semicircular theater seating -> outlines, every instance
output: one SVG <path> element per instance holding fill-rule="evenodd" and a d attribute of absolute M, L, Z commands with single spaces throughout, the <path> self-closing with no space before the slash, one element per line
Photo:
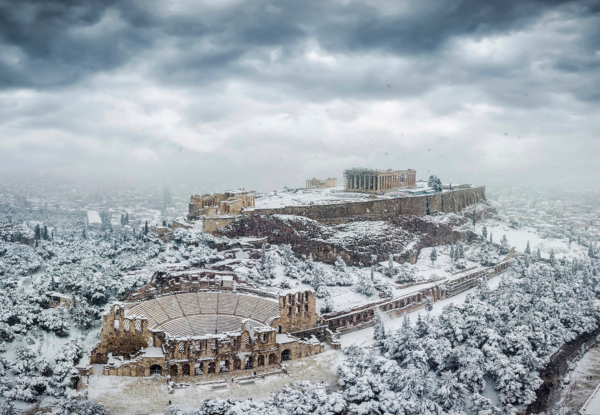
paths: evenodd
<path fill-rule="evenodd" d="M 197 292 L 172 295 L 151 300 L 135 305 L 126 312 L 126 317 L 144 317 L 148 319 L 149 328 L 162 330 L 176 336 L 196 336 L 208 334 L 216 334 L 240 329 L 243 319 L 248 318 L 268 326 L 270 320 L 274 317 L 279 317 L 279 305 L 278 300 L 243 294 L 209 292 Z"/>

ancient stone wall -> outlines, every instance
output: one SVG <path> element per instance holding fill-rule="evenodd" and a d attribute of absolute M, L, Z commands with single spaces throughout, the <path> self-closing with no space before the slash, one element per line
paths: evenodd
<path fill-rule="evenodd" d="M 316 310 L 316 293 L 313 291 L 306 291 L 304 292 L 291 293 L 284 296 L 280 296 L 279 300 L 280 316 L 279 325 L 281 333 L 285 333 L 312 328 L 317 325 L 318 316 Z"/>
<path fill-rule="evenodd" d="M 116 356 L 124 356 L 128 358 L 138 352 L 142 347 L 146 347 L 149 339 L 152 335 L 148 327 L 148 321 L 144 318 L 129 319 L 124 317 L 125 311 L 119 304 L 112 306 L 107 314 L 103 315 L 103 323 L 101 332 L 100 343 L 91 353 L 91 363 L 106 363 L 108 359 L 108 354 L 111 353 Z"/>
<path fill-rule="evenodd" d="M 323 320 L 330 330 L 340 333 L 348 333 L 374 325 L 374 318 L 377 313 L 389 314 L 393 318 L 425 307 L 428 299 L 432 304 L 440 300 L 454 296 L 477 285 L 480 279 L 484 277 L 488 279 L 505 271 L 510 265 L 510 256 L 506 259 L 495 266 L 468 272 L 464 275 L 448 282 L 444 281 L 432 287 L 423 289 L 417 292 L 413 292 L 406 296 L 383 300 L 360 307 L 324 315 Z"/>
<path fill-rule="evenodd" d="M 205 216 L 203 219 L 203 232 L 211 234 L 217 230 L 222 228 L 233 222 L 236 218 L 235 216 L 225 217 L 220 216 L 208 217 Z"/>
<path fill-rule="evenodd" d="M 343 223 L 353 220 L 382 220 L 401 215 L 424 215 L 435 212 L 450 213 L 458 213 L 463 209 L 485 199 L 485 186 L 469 189 L 459 189 L 439 194 L 404 197 L 389 199 L 380 199 L 358 202 L 350 202 L 338 204 L 302 206 L 292 206 L 280 208 L 250 210 L 241 213 L 247 215 L 269 215 L 278 214 L 304 216 L 318 221 L 324 224 L 334 224 Z M 221 228 L 223 226 L 211 226 L 212 231 Z"/>

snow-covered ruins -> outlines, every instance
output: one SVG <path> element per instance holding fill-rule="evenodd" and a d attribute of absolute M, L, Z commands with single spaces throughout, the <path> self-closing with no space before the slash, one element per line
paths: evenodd
<path fill-rule="evenodd" d="M 292 408 L 306 408 L 305 413 L 352 414 L 379 413 L 515 413 L 553 405 L 538 392 L 555 386 L 545 370 L 563 354 L 586 347 L 600 330 L 597 285 L 597 245 L 586 237 L 550 238 L 501 214 L 499 201 L 489 201 L 482 186 L 443 184 L 436 178 L 378 192 L 376 179 L 367 193 L 347 189 L 349 174 L 344 186 L 332 187 L 321 185 L 263 193 L 242 190 L 191 197 L 186 210 L 176 219 L 139 211 L 153 220 L 137 220 L 135 210 L 123 211 L 117 227 L 100 207 L 101 226 L 87 224 L 89 207 L 81 213 L 19 208 L 20 204 L 4 201 L 0 249 L 0 370 L 1 414 L 35 409 L 57 413 L 115 413 L 224 414 L 293 413 Z M 206 223 L 226 219 L 225 223 L 207 230 Z"/>

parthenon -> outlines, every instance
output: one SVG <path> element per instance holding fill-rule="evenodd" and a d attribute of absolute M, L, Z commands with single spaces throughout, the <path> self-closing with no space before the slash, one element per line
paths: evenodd
<path fill-rule="evenodd" d="M 344 171 L 344 174 L 346 191 L 379 192 L 400 188 L 416 186 L 416 170 L 409 169 L 405 170 L 380 170 L 364 168 L 355 168 Z"/>

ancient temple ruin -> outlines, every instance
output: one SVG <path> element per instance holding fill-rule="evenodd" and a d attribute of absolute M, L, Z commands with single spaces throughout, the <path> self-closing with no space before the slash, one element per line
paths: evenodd
<path fill-rule="evenodd" d="M 346 191 L 369 192 L 383 192 L 389 190 L 414 186 L 416 185 L 416 170 L 409 169 L 405 170 L 380 170 L 364 168 L 354 168 L 344 171 L 344 182 Z"/>

